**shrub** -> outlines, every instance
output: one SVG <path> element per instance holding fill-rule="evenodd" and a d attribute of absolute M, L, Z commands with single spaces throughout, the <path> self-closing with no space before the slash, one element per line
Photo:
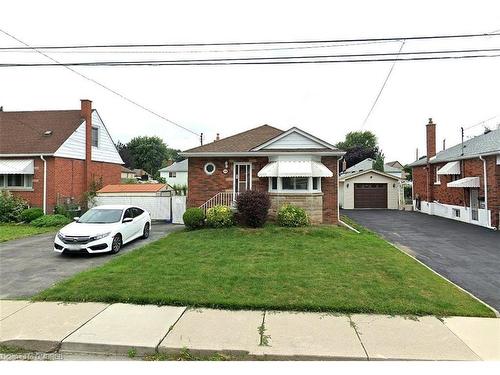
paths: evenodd
<path fill-rule="evenodd" d="M 268 213 L 271 203 L 267 192 L 262 192 L 249 190 L 240 194 L 237 199 L 237 207 L 242 223 L 251 227 L 262 227 L 266 221 Z"/>
<path fill-rule="evenodd" d="M 294 227 L 305 226 L 309 225 L 309 218 L 305 210 L 299 207 L 289 204 L 285 204 L 278 210 L 277 217 L 277 221 L 280 226 L 289 227 Z"/>
<path fill-rule="evenodd" d="M 196 229 L 200 228 L 204 226 L 205 215 L 203 210 L 200 208 L 188 208 L 183 215 L 183 219 L 185 226 L 189 229 Z"/>
<path fill-rule="evenodd" d="M 22 211 L 20 215 L 20 219 L 24 222 L 25 222 L 29 223 L 38 218 L 42 216 L 43 216 L 43 210 L 42 208 L 38 208 L 32 207 L 34 208 L 29 208 Z"/>
<path fill-rule="evenodd" d="M 233 213 L 230 207 L 223 205 L 217 205 L 207 210 L 206 221 L 207 219 L 207 225 L 214 228 L 218 228 L 229 227 L 233 225 Z"/>
<path fill-rule="evenodd" d="M 21 212 L 29 207 L 26 201 L 20 198 L 13 195 L 7 191 L 0 191 L 0 222 L 17 222 L 21 221 Z"/>
<path fill-rule="evenodd" d="M 43 227 L 62 226 L 67 224 L 71 222 L 71 220 L 65 216 L 60 214 L 56 214 L 52 215 L 45 215 L 40 217 L 36 219 L 31 222 L 32 225 L 38 227 Z"/>

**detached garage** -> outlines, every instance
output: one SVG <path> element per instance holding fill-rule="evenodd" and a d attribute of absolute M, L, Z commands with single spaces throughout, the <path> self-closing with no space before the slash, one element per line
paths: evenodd
<path fill-rule="evenodd" d="M 340 206 L 344 209 L 399 209 L 402 192 L 400 178 L 390 174 L 374 170 L 368 170 L 355 173 L 347 174 L 339 176 L 339 198 Z"/>

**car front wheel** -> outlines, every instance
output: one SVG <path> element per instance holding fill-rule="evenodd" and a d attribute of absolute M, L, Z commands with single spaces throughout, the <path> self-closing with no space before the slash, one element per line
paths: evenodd
<path fill-rule="evenodd" d="M 143 230 L 143 234 L 142 237 L 143 239 L 147 239 L 149 237 L 150 233 L 150 224 L 148 223 L 146 223 Z"/>
<path fill-rule="evenodd" d="M 114 254 L 118 253 L 120 251 L 122 244 L 122 239 L 120 234 L 116 234 L 113 239 L 112 244 L 111 252 Z"/>

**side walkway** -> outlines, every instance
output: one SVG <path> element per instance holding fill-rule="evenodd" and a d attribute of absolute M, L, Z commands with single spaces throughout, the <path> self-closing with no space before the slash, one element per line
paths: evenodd
<path fill-rule="evenodd" d="M 355 314 L 345 315 L 322 313 L 277 312 L 265 311 L 233 311 L 166 306 L 91 303 L 73 303 L 14 301 L 1 300 L 0 305 L 0 344 L 19 347 L 29 350 L 49 352 L 116 354 L 127 355 L 131 350 L 138 355 L 161 353 L 177 353 L 187 348 L 194 354 L 223 353 L 259 359 L 377 360 L 500 360 L 500 319 L 455 317 L 440 319 L 429 316 L 416 318 L 412 317 Z"/>

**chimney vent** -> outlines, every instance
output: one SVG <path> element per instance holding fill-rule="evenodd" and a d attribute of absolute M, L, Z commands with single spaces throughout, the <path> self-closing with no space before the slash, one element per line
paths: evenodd
<path fill-rule="evenodd" d="M 216 135 L 215 141 L 219 141 L 220 139 L 220 135 L 218 132 Z"/>
<path fill-rule="evenodd" d="M 429 122 L 426 126 L 426 137 L 427 155 L 428 160 L 436 155 L 436 125 L 437 124 L 433 123 L 432 118 L 429 118 Z"/>
<path fill-rule="evenodd" d="M 52 133 L 52 130 L 48 130 L 44 132 L 44 136 L 48 136 L 52 135 L 53 131 Z"/>

